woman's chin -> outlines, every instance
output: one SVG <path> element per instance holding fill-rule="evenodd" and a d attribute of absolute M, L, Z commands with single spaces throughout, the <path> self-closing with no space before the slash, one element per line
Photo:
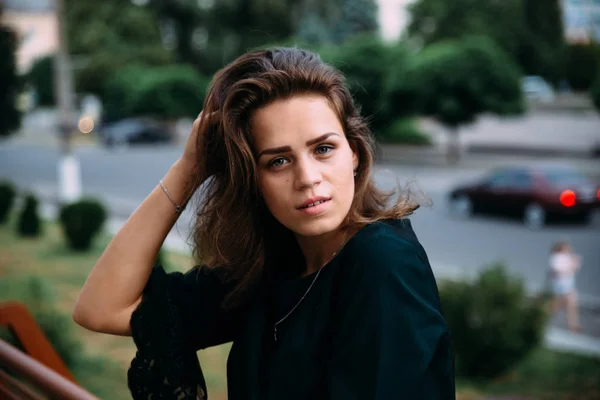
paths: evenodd
<path fill-rule="evenodd" d="M 329 218 L 327 219 L 319 219 L 303 221 L 295 224 L 289 227 L 296 235 L 307 237 L 320 236 L 332 232 L 336 230 L 341 226 L 342 220 L 339 221 Z"/>

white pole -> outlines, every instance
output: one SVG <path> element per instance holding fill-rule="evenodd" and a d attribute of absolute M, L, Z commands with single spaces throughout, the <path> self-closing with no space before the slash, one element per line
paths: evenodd
<path fill-rule="evenodd" d="M 72 76 L 68 51 L 64 13 L 64 0 L 55 0 L 55 7 L 58 35 L 58 50 L 55 59 L 55 91 L 59 114 L 59 124 L 58 129 L 61 136 L 62 150 L 62 155 L 58 165 L 59 197 L 61 202 L 69 203 L 78 200 L 81 196 L 81 177 L 79 161 L 72 152 L 71 143 L 71 137 L 76 125 L 74 117 L 74 96 Z"/>

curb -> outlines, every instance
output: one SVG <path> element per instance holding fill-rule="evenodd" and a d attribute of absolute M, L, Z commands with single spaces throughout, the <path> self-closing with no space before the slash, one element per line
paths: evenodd
<path fill-rule="evenodd" d="M 506 163 L 507 158 L 529 162 L 533 159 L 540 161 L 556 160 L 598 163 L 600 166 L 600 144 L 587 150 L 529 147 L 501 144 L 467 144 L 461 153 L 461 159 L 457 165 L 448 164 L 445 149 L 441 145 L 424 146 L 412 146 L 383 143 L 377 143 L 375 150 L 375 159 L 377 163 L 413 164 L 453 168 L 479 168 L 484 164 Z M 469 167 L 468 164 L 476 164 Z"/>

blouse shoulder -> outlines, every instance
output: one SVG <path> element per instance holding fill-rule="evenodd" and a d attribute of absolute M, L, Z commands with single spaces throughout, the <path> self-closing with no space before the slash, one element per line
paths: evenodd
<path fill-rule="evenodd" d="M 346 260 L 354 260 L 352 264 L 372 267 L 387 268 L 396 268 L 398 264 L 415 263 L 429 265 L 428 259 L 425 250 L 419 241 L 412 227 L 410 220 L 405 219 L 375 222 L 365 227 L 349 242 L 346 251 Z"/>
<path fill-rule="evenodd" d="M 377 222 L 365 227 L 349 242 L 349 246 L 343 256 L 344 281 L 349 291 L 364 290 L 369 290 L 380 294 L 398 292 L 400 289 L 422 294 L 435 308 L 440 306 L 437 284 L 425 250 L 417 238 L 408 219 Z"/>

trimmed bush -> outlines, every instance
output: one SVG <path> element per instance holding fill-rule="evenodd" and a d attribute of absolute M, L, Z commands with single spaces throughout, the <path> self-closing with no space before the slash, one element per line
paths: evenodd
<path fill-rule="evenodd" d="M 29 237 L 37 237 L 41 232 L 41 219 L 39 215 L 38 208 L 39 202 L 35 196 L 29 193 L 25 198 L 25 202 L 18 218 L 17 231 L 20 236 Z"/>
<path fill-rule="evenodd" d="M 107 212 L 104 206 L 98 201 L 91 199 L 86 199 L 63 206 L 60 211 L 60 221 L 67 241 L 70 248 L 76 251 L 85 251 L 89 249 L 95 236 L 100 232 L 107 217 Z"/>
<path fill-rule="evenodd" d="M 474 282 L 459 281 L 455 282 L 446 282 L 440 285 L 440 293 L 444 314 L 450 328 L 457 361 L 457 373 L 468 378 L 491 378 L 499 376 L 513 367 L 541 343 L 546 317 L 543 299 L 531 299 L 527 297 L 524 285 L 521 280 L 510 277 L 502 264 L 496 264 L 485 269 Z"/>
<path fill-rule="evenodd" d="M 16 195 L 16 190 L 15 186 L 11 183 L 7 181 L 2 181 L 4 182 L 0 182 L 0 225 L 3 224 L 7 221 L 13 206 Z"/>

